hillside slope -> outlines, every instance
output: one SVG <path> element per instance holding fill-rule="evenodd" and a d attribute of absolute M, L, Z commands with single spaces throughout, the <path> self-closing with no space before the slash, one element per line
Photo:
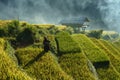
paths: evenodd
<path fill-rule="evenodd" d="M 32 48 L 24 49 L 25 48 L 17 50 L 16 54 L 21 63 L 20 64 L 28 74 L 32 77 L 34 77 L 38 80 L 41 80 L 39 79 L 44 80 L 73 80 L 73 78 L 65 73 L 61 68 L 58 63 L 57 60 L 57 58 L 50 52 L 47 53 L 45 52 L 41 49 L 36 49 Z"/>
<path fill-rule="evenodd" d="M 111 46 L 110 45 L 109 43 L 103 40 L 91 39 L 96 45 L 106 53 L 110 60 L 110 66 L 107 68 L 101 68 L 97 69 L 97 71 L 101 79 L 106 79 L 104 80 L 108 79 L 106 80 L 112 80 L 112 79 L 116 80 L 120 79 L 120 72 L 119 74 L 120 66 L 120 62 L 118 54 L 116 54 L 116 50 L 112 50 L 115 49 Z M 107 75 L 108 74 L 110 75 Z"/>
<path fill-rule="evenodd" d="M 6 54 L 8 53 L 5 53 L 4 49 L 3 51 L 4 47 L 4 40 L 2 39 L 0 39 L 0 80 L 34 80 L 26 74 L 26 73 L 19 68 L 18 67 L 14 61 L 9 57 L 10 56 Z"/>
<path fill-rule="evenodd" d="M 84 35 L 80 34 L 78 35 L 77 33 L 76 35 L 72 35 L 73 39 L 77 42 L 78 42 L 78 43 L 85 54 L 88 58 L 93 64 L 96 68 L 101 67 L 105 65 L 108 66 L 109 64 L 109 60 L 104 51 L 103 51 L 92 42 L 89 38 Z"/>
<path fill-rule="evenodd" d="M 91 70 L 90 69 L 89 65 L 88 67 L 88 62 L 86 58 L 83 53 L 69 53 L 71 54 L 67 54 L 60 56 L 59 61 L 60 64 L 62 69 L 68 74 L 72 76 L 73 76 L 74 80 L 96 80 L 96 79 Z"/>
<path fill-rule="evenodd" d="M 120 41 L 118 40 L 114 42 L 113 43 L 113 44 L 105 40 L 98 39 L 87 37 L 86 35 L 82 34 L 72 34 L 72 30 L 65 26 L 58 27 L 57 25 L 45 24 L 47 25 L 37 25 L 31 24 L 24 22 L 20 22 L 16 20 L 4 20 L 0 20 L 0 72 L 0 80 L 120 80 Z M 50 51 L 46 52 L 43 49 L 44 45 L 43 44 L 44 37 L 47 37 L 50 42 L 51 47 Z M 107 39 L 111 38 L 112 39 L 108 41 L 114 41 L 113 39 L 117 37 L 117 34 L 115 33 L 108 35 L 104 33 L 106 35 L 102 35 Z M 25 44 L 31 40 L 32 40 L 32 43 L 27 44 Z M 25 29 L 28 29 L 27 33 L 23 31 L 27 31 Z M 22 40 L 23 42 L 20 41 Z"/>
<path fill-rule="evenodd" d="M 56 37 L 57 44 L 58 48 L 58 54 L 62 54 L 57 57 L 59 57 L 58 60 L 61 67 L 66 73 L 70 75 L 76 80 L 95 80 L 95 78 L 93 74 L 92 75 L 92 71 L 90 71 L 90 69 L 88 65 L 88 61 L 85 56 L 83 52 L 82 52 L 80 47 L 78 43 L 75 41 L 74 40 L 70 35 L 70 34 L 63 32 L 61 32 L 57 34 Z"/>

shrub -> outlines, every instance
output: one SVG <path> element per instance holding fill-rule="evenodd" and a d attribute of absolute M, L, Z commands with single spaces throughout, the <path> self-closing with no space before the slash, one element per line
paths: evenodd
<path fill-rule="evenodd" d="M 107 35 L 102 36 L 102 39 L 108 40 L 112 40 L 111 39 L 110 35 L 109 35 L 105 34 Z"/>
<path fill-rule="evenodd" d="M 101 38 L 101 37 L 103 30 L 92 30 L 94 31 L 90 31 L 87 35 L 87 36 L 97 38 L 97 39 Z"/>
<path fill-rule="evenodd" d="M 50 33 L 49 32 L 48 30 L 43 28 L 44 29 L 40 28 L 39 27 L 38 32 L 39 34 L 43 36 L 44 36 Z"/>
<path fill-rule="evenodd" d="M 73 34 L 74 33 L 74 29 L 71 27 L 67 27 L 65 31 L 70 32 L 68 33 Z"/>
<path fill-rule="evenodd" d="M 50 34 L 55 34 L 58 30 L 56 26 L 54 26 L 48 29 Z"/>
<path fill-rule="evenodd" d="M 19 21 L 15 20 L 11 21 L 13 22 L 8 23 L 7 27 L 8 25 L 8 32 L 9 36 L 11 36 L 16 37 L 19 32 Z"/>
<path fill-rule="evenodd" d="M 27 27 L 29 28 L 25 28 L 21 33 L 20 32 L 16 38 L 16 40 L 22 44 L 33 44 L 35 39 L 35 35 L 31 28 Z"/>
<path fill-rule="evenodd" d="M 21 27 L 25 27 L 28 26 L 28 23 L 24 22 L 21 22 L 20 25 Z"/>
<path fill-rule="evenodd" d="M 0 37 L 3 37 L 7 35 L 6 30 L 4 28 L 0 28 Z"/>

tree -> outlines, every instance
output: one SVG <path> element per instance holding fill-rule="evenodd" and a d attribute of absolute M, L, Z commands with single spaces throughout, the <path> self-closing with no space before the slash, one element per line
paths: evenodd
<path fill-rule="evenodd" d="M 71 34 L 75 33 L 74 32 L 73 28 L 71 27 L 67 27 L 66 30 L 68 32 Z"/>
<path fill-rule="evenodd" d="M 87 35 L 89 37 L 93 37 L 98 39 L 101 38 L 101 37 L 103 30 L 94 30 L 90 31 Z"/>
<path fill-rule="evenodd" d="M 32 29 L 28 27 L 29 28 L 25 28 L 21 33 L 20 32 L 16 38 L 17 41 L 22 44 L 33 44 L 35 39 L 35 34 L 32 30 Z"/>

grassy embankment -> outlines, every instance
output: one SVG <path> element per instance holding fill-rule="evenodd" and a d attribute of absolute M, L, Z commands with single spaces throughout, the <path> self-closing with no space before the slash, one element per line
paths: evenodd
<path fill-rule="evenodd" d="M 106 80 L 118 80 L 120 77 L 120 73 L 119 75 L 120 69 L 120 62 L 119 57 L 117 52 L 116 54 L 116 50 L 112 47 L 114 46 L 111 46 L 109 42 L 103 40 L 91 39 L 96 45 L 106 53 L 110 60 L 110 64 L 109 68 L 101 68 L 97 69 L 97 71 L 101 79 Z M 108 74 L 110 75 L 107 75 Z"/>
<path fill-rule="evenodd" d="M 109 60 L 107 56 L 104 51 L 103 51 L 92 42 L 87 36 L 80 34 L 76 34 L 71 36 L 73 37 L 75 41 L 77 41 L 83 51 L 88 58 L 93 64 L 96 68 L 100 67 L 109 66 Z"/>
<path fill-rule="evenodd" d="M 45 80 L 73 80 L 71 76 L 68 75 L 62 70 L 57 61 L 57 58 L 50 52 L 45 53 L 42 49 L 38 49 L 37 47 L 37 49 L 33 48 L 28 48 L 24 49 L 21 49 L 17 50 L 16 54 L 19 60 L 20 60 L 20 64 L 28 74 L 32 77 L 36 78 L 38 80 L 38 79 Z"/>
<path fill-rule="evenodd" d="M 16 64 L 4 50 L 4 45 L 5 41 L 2 39 L 0 39 L 0 80 L 34 80 L 34 79 L 30 77 L 16 65 Z"/>
<path fill-rule="evenodd" d="M 78 43 L 74 41 L 70 35 L 64 32 L 60 32 L 62 33 L 57 34 L 56 39 L 57 39 L 59 51 L 58 51 L 59 53 L 57 54 L 62 54 L 62 55 L 57 57 L 59 57 L 59 64 L 60 64 L 62 69 L 68 74 L 72 76 L 75 80 L 95 80 L 95 78 L 90 70 L 88 66 L 88 62 L 85 56 L 81 50 L 80 46 L 77 44 Z"/>

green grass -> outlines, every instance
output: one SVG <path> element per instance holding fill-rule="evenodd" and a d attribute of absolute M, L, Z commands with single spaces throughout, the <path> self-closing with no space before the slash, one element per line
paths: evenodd
<path fill-rule="evenodd" d="M 92 39 L 92 40 L 97 46 L 100 47 L 102 50 L 104 50 L 110 59 L 111 64 L 115 67 L 115 69 L 120 73 L 120 59 L 119 59 L 119 55 L 114 54 L 117 52 L 113 52 L 112 48 L 113 49 L 113 47 L 112 46 L 109 46 L 111 44 L 107 42 L 102 40 L 96 40 L 96 39 Z M 109 46 L 109 47 L 108 46 Z M 116 50 L 115 50 L 116 51 Z M 112 52 L 111 51 L 112 51 Z"/>
<path fill-rule="evenodd" d="M 116 45 L 118 47 L 120 47 L 120 40 L 115 41 L 113 42 L 115 46 Z"/>
<path fill-rule="evenodd" d="M 119 74 L 114 68 L 111 64 L 110 64 L 109 68 L 98 68 L 97 71 L 98 75 L 100 79 L 101 80 L 119 80 L 120 79 L 120 75 Z"/>
<path fill-rule="evenodd" d="M 83 53 L 77 53 L 73 54 L 65 54 L 61 56 L 60 55 L 59 62 L 59 63 L 65 72 L 68 72 L 66 73 L 70 75 L 73 76 L 74 80 L 95 80 L 95 78 L 90 70 L 88 66 L 88 62 L 86 58 Z"/>
<path fill-rule="evenodd" d="M 12 22 L 12 20 L 0 20 L 0 27 L 6 26 L 8 23 Z"/>
<path fill-rule="evenodd" d="M 110 51 L 110 52 L 119 57 L 120 57 L 120 53 L 110 42 L 103 40 L 100 41 L 106 46 L 106 49 L 107 47 Z"/>
<path fill-rule="evenodd" d="M 5 40 L 1 38 L 0 39 L 0 48 L 4 48 L 5 42 Z"/>
<path fill-rule="evenodd" d="M 41 79 L 42 80 L 73 80 L 71 79 L 73 78 L 68 75 L 62 70 L 57 62 L 57 58 L 51 53 L 50 52 L 46 53 L 41 49 L 35 48 L 37 49 L 33 48 L 21 48 L 23 49 L 18 49 L 16 52 L 16 54 L 19 60 L 20 64 L 27 73 L 32 77 L 36 78 L 37 80 Z"/>
<path fill-rule="evenodd" d="M 120 61 L 118 57 L 119 56 L 113 55 L 115 54 L 110 51 L 111 47 L 110 49 L 111 46 L 108 47 L 110 48 L 105 47 L 109 45 L 108 43 L 102 40 L 92 39 L 91 39 L 95 44 L 105 52 L 110 59 L 110 64 L 111 62 L 110 67 L 106 68 L 102 68 L 97 70 L 99 74 L 100 78 L 105 80 L 107 79 L 108 80 L 113 80 L 111 79 L 118 80 L 120 78 L 120 74 L 117 72 L 120 72 Z M 106 75 L 107 73 L 108 74 L 109 72 L 109 75 Z M 107 76 L 105 78 L 105 75 Z M 119 75 L 119 76 L 118 77 L 118 75 Z M 104 77 L 104 78 L 103 78 L 103 77 Z"/>
<path fill-rule="evenodd" d="M 58 50 L 59 54 L 72 53 L 76 53 L 81 51 L 81 50 L 77 42 L 74 41 L 70 35 L 66 32 L 59 32 L 56 36 L 56 41 L 58 46 Z"/>
<path fill-rule="evenodd" d="M 43 49 L 37 48 L 20 48 L 22 49 L 17 49 L 15 55 L 17 56 L 19 63 L 20 66 L 24 67 L 28 62 L 32 60 L 39 54 L 40 54 L 41 51 L 42 53 Z"/>
<path fill-rule="evenodd" d="M 113 45 L 115 49 L 116 48 L 120 53 L 120 40 L 117 40 L 113 42 L 112 45 L 112 47 Z"/>
<path fill-rule="evenodd" d="M 27 73 L 33 77 L 37 78 L 37 80 L 40 80 L 38 79 L 43 80 L 73 80 L 73 78 L 66 74 L 60 67 L 55 56 L 49 52 L 47 53 L 46 53 L 36 61 L 32 64 L 31 65 L 26 67 L 25 69 Z"/>
<path fill-rule="evenodd" d="M 33 79 L 27 75 L 24 71 L 20 70 L 20 67 L 19 69 L 15 62 L 11 59 L 7 53 L 5 53 L 4 49 L 3 51 L 4 47 L 5 46 L 1 45 L 2 44 L 4 43 L 4 40 L 0 39 L 0 75 L 0 80 L 35 80 Z"/>
<path fill-rule="evenodd" d="M 100 80 L 120 80 L 120 41 L 117 41 L 119 36 L 118 33 L 114 32 L 103 32 L 103 35 L 105 38 L 112 39 L 108 41 L 115 41 L 113 44 L 104 40 L 101 40 L 90 38 L 82 34 L 75 34 L 71 36 L 71 35 L 66 32 L 62 32 L 63 29 L 63 31 L 68 27 L 64 26 L 60 26 L 49 24 L 37 25 L 31 24 L 24 22 L 20 22 L 20 31 L 29 26 L 34 27 L 36 27 L 38 32 L 39 32 L 36 36 L 40 41 L 41 42 L 35 42 L 34 44 L 27 46 L 24 48 L 18 48 L 16 47 L 15 53 L 14 55 L 14 50 L 11 46 L 10 44 L 6 44 L 6 40 L 1 38 L 0 39 L 0 80 L 96 80 L 97 76 Z M 51 51 L 47 52 L 47 53 L 43 51 L 43 43 L 42 45 L 43 40 L 43 36 L 48 36 L 48 38 L 51 42 L 51 47 L 52 45 Z M 7 27 L 11 25 L 8 25 L 14 21 L 12 20 L 0 20 L 0 27 L 3 29 L 7 30 Z M 95 75 L 93 68 L 96 69 L 98 76 Z M 7 37 L 3 36 L 5 38 L 9 38 L 11 37 Z M 50 34 L 55 34 L 56 32 L 56 35 L 52 35 Z M 91 62 L 93 63 L 91 65 L 90 61 Z M 100 66 L 101 67 L 96 67 L 96 66 Z M 10 33 L 6 34 L 9 35 Z M 15 36 L 14 39 L 16 39 Z M 17 56 L 17 61 L 16 59 Z M 18 65 L 17 63 L 18 60 Z"/>
<path fill-rule="evenodd" d="M 84 35 L 80 34 L 76 34 L 71 37 L 73 37 L 75 41 L 77 41 L 81 48 L 84 52 L 88 58 L 93 64 L 97 63 L 102 62 L 104 63 L 104 61 L 106 65 L 109 65 L 107 64 L 106 63 L 107 62 L 109 62 L 109 60 L 104 51 L 103 51 L 92 42 L 89 38 Z"/>
<path fill-rule="evenodd" d="M 40 28 L 43 28 L 48 29 L 54 27 L 56 25 L 50 24 L 37 24 L 39 25 L 34 24 L 32 25 L 36 26 Z"/>
<path fill-rule="evenodd" d="M 4 45 L 4 49 L 5 51 L 13 61 L 17 64 L 18 64 L 18 61 L 15 55 L 15 50 L 14 49 L 8 41 L 6 40 Z"/>

